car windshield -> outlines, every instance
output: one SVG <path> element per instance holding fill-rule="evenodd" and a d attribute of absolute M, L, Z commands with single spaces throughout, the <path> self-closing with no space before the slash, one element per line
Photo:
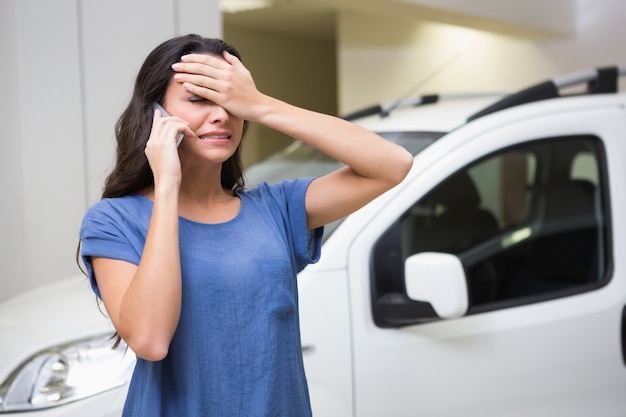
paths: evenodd
<path fill-rule="evenodd" d="M 266 157 L 246 168 L 245 172 L 246 188 L 252 188 L 263 182 L 273 183 L 288 179 L 307 177 L 321 177 L 343 166 L 343 164 L 312 147 L 300 141 L 294 141 L 289 146 Z M 378 134 L 390 141 L 399 144 L 415 155 L 424 149 L 445 133 L 439 132 L 379 132 Z M 324 240 L 328 238 L 341 222 L 341 220 L 325 226 Z"/>

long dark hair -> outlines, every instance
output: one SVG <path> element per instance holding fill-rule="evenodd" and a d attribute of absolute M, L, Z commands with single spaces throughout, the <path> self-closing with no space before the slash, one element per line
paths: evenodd
<path fill-rule="evenodd" d="M 192 53 L 203 53 L 221 56 L 226 51 L 240 59 L 239 53 L 231 46 L 219 39 L 202 37 L 196 34 L 189 34 L 170 39 L 157 46 L 146 58 L 137 76 L 130 102 L 117 122 L 115 128 L 117 144 L 116 163 L 112 171 L 105 180 L 102 198 L 119 197 L 135 193 L 154 184 L 153 175 L 144 152 L 152 126 L 153 111 L 152 107 L 154 102 L 162 103 L 169 83 L 174 73 L 170 66 L 179 61 L 181 56 Z M 238 190 L 244 188 L 244 180 L 239 146 L 234 154 L 222 164 L 221 182 L 223 187 L 230 190 Z M 247 126 L 247 120 L 244 124 L 244 133 Z"/>

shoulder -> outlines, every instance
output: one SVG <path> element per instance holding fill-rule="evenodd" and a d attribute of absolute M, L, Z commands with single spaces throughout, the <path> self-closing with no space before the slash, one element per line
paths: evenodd
<path fill-rule="evenodd" d="M 135 222 L 142 222 L 142 219 L 149 218 L 152 208 L 152 202 L 147 198 L 137 195 L 131 195 L 117 198 L 106 198 L 99 201 L 92 205 L 85 214 L 83 220 L 83 227 L 108 224 L 125 224 Z"/>
<path fill-rule="evenodd" d="M 304 197 L 310 184 L 315 178 L 302 178 L 287 180 L 275 183 L 262 182 L 257 187 L 240 192 L 240 195 L 244 195 L 254 200 L 265 200 L 270 199 L 276 201 L 282 201 L 299 200 Z"/>
<path fill-rule="evenodd" d="M 140 211 L 152 205 L 150 200 L 145 197 L 138 195 L 130 195 L 128 196 L 113 198 L 105 198 L 93 204 L 87 211 L 87 215 L 107 214 L 132 211 Z"/>

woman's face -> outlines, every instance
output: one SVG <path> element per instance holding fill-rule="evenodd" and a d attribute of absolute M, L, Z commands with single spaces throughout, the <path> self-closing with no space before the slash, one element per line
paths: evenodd
<path fill-rule="evenodd" d="M 232 115 L 220 106 L 199 96 L 190 93 L 181 84 L 172 78 L 167 88 L 163 102 L 163 106 L 170 115 L 179 117 L 188 123 L 190 129 L 196 134 L 192 136 L 185 136 L 179 147 L 181 155 L 189 153 L 200 156 L 214 162 L 223 162 L 232 156 L 241 142 L 243 131 L 244 120 Z"/>

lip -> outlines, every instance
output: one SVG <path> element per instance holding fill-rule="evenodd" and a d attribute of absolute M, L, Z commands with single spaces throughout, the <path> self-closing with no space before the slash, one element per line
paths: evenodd
<path fill-rule="evenodd" d="M 232 134 L 229 130 L 218 130 L 216 131 L 211 131 L 202 133 L 197 135 L 198 140 L 206 143 L 217 144 L 225 144 L 230 142 Z"/>

